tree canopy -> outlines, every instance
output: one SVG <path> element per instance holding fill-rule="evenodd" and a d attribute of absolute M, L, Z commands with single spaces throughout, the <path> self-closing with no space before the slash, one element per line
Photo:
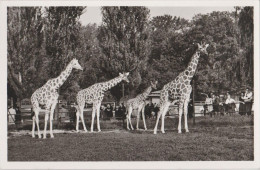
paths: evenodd
<path fill-rule="evenodd" d="M 144 7 L 102 7 L 101 10 L 103 17 L 102 25 L 99 28 L 99 33 L 98 37 L 100 46 L 103 54 L 100 59 L 102 63 L 101 67 L 104 71 L 106 77 L 111 78 L 117 76 L 119 72 L 126 72 L 133 71 L 129 78 L 132 83 L 126 86 L 128 93 L 139 86 L 141 82 L 141 76 L 142 72 L 146 69 L 146 62 L 150 53 L 149 48 L 149 43 L 148 39 L 149 35 L 148 28 L 148 22 L 149 12 L 148 8 Z M 112 88 L 111 91 L 119 100 L 121 96 L 121 92 L 117 89 L 122 85 L 120 83 L 116 88 Z"/>
<path fill-rule="evenodd" d="M 165 84 L 175 78 L 179 73 L 185 69 L 197 47 L 196 43 L 205 42 L 209 44 L 209 56 L 201 55 L 195 78 L 198 97 L 200 92 L 213 92 L 238 91 L 246 85 L 254 87 L 253 69 L 254 39 L 253 7 L 235 7 L 233 12 L 225 12 L 216 11 L 206 14 L 197 14 L 191 20 L 169 15 L 150 17 L 149 7 L 135 7 L 122 6 L 118 7 L 101 7 L 102 25 L 90 24 L 83 26 L 78 19 L 86 11 L 87 7 L 8 7 L 8 33 L 7 37 L 8 47 L 8 87 L 12 87 L 19 98 L 28 98 L 35 90 L 43 85 L 48 79 L 58 76 L 72 58 L 77 58 L 84 69 L 83 71 L 74 71 L 60 90 L 60 94 L 68 101 L 75 101 L 75 95 L 81 89 L 86 88 L 95 83 L 105 81 L 115 77 L 121 72 L 130 72 L 129 83 L 124 86 L 126 96 L 134 96 L 146 88 L 151 80 L 158 80 L 158 91 Z M 108 92 L 118 101 L 122 96 L 122 82 Z M 17 77 L 17 74 L 21 75 L 21 83 Z"/>

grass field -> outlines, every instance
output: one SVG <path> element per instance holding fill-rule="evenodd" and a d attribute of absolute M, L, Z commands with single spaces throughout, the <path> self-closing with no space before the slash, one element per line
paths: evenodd
<path fill-rule="evenodd" d="M 162 134 L 159 130 L 157 135 L 154 135 L 152 130 L 156 120 L 147 120 L 148 131 L 139 130 L 129 131 L 122 128 L 122 122 L 101 121 L 101 126 L 102 132 L 98 133 L 56 133 L 54 139 L 49 138 L 45 139 L 33 139 L 29 134 L 17 136 L 12 134 L 10 129 L 8 137 L 8 161 L 188 161 L 196 161 L 200 160 L 207 161 L 216 161 L 243 160 L 247 161 L 254 160 L 254 155 L 253 140 L 254 136 L 253 125 L 253 116 L 248 117 L 246 116 L 235 115 L 233 116 L 224 116 L 212 118 L 210 117 L 202 117 L 196 118 L 196 123 L 194 126 L 190 118 L 189 125 L 190 132 L 179 134 L 177 132 L 177 119 L 166 119 L 165 125 L 166 133 Z M 65 127 L 69 129 L 74 126 L 64 125 L 61 129 Z M 91 124 L 88 120 L 87 124 L 88 130 Z"/>

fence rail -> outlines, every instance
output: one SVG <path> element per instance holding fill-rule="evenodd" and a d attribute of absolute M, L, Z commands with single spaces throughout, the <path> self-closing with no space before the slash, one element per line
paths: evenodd
<path fill-rule="evenodd" d="M 28 106 L 20 109 L 22 110 L 21 115 L 11 114 L 10 113 L 8 109 L 8 123 L 14 123 L 16 122 L 16 118 L 17 116 L 19 117 L 20 115 L 20 120 L 24 122 L 25 121 L 32 121 L 31 116 L 31 112 Z M 195 104 L 195 114 L 194 112 L 195 117 L 209 115 L 214 114 L 210 112 L 212 111 L 204 110 L 209 106 L 214 106 L 214 104 L 205 104 L 205 102 L 203 101 L 196 101 Z M 68 110 L 62 109 L 60 109 L 58 115 L 59 113 L 59 121 L 63 121 L 67 122 L 72 120 L 70 119 L 73 119 L 73 114 L 75 118 L 76 114 L 74 111 L 73 113 Z M 169 110 L 166 116 L 169 117 L 178 117 L 178 105 L 173 105 L 171 106 L 170 106 Z M 92 109 L 90 108 L 85 108 L 83 114 L 84 112 L 84 117 L 86 120 L 91 119 L 92 111 Z M 233 113 L 244 114 L 246 113 L 246 111 L 242 112 L 239 112 L 239 107 L 236 107 L 236 110 L 234 107 L 233 111 L 230 111 L 229 109 L 229 113 Z M 223 106 L 219 106 L 218 104 L 221 114 L 222 112 L 222 114 L 227 112 L 227 109 Z M 122 119 L 122 117 L 117 117 L 113 111 L 113 119 Z M 44 116 L 44 112 L 40 112 L 39 116 L 41 120 Z M 253 108 L 252 106 L 252 112 L 250 113 L 253 113 Z M 133 116 L 136 116 L 134 113 Z"/>

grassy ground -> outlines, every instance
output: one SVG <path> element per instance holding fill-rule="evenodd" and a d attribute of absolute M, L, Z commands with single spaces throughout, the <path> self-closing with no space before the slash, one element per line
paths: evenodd
<path fill-rule="evenodd" d="M 101 126 L 102 132 L 98 133 L 67 133 L 55 134 L 55 139 L 34 139 L 29 135 L 16 136 L 9 133 L 8 142 L 8 160 L 11 161 L 183 161 L 192 161 L 205 160 L 209 161 L 248 160 L 254 160 L 253 136 L 253 117 L 234 115 L 236 116 L 223 116 L 214 118 L 206 117 L 196 118 L 196 124 L 192 125 L 192 119 L 189 120 L 189 125 L 190 133 L 177 134 L 177 128 L 178 124 L 177 119 L 166 119 L 165 125 L 166 133 L 163 134 L 158 131 L 158 135 L 154 135 L 152 130 L 156 120 L 147 120 L 148 131 L 127 131 L 122 128 L 122 122 L 105 121 L 101 122 Z M 68 129 L 75 126 L 64 125 L 60 128 L 70 127 Z M 86 127 L 90 128 L 90 122 L 88 122 Z M 141 121 L 141 128 L 143 127 Z"/>

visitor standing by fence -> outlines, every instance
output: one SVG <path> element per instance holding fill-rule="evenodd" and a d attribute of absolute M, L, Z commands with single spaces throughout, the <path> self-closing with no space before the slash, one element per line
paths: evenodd
<path fill-rule="evenodd" d="M 70 118 L 70 122 L 75 122 L 76 118 L 76 111 L 77 113 L 76 105 L 70 105 L 69 110 Z"/>
<path fill-rule="evenodd" d="M 253 93 L 247 88 L 245 92 L 244 101 L 245 101 L 246 113 L 247 115 L 251 115 L 252 105 Z"/>
<path fill-rule="evenodd" d="M 227 94 L 227 98 L 225 103 L 227 114 L 228 114 L 232 115 L 235 110 L 235 105 L 236 101 L 233 99 L 231 97 L 228 91 Z"/>
<path fill-rule="evenodd" d="M 151 114 L 154 108 L 154 106 L 151 100 L 149 102 L 145 107 L 145 115 L 149 117 L 147 118 L 151 118 Z"/>
<path fill-rule="evenodd" d="M 220 99 L 218 95 L 215 96 L 213 93 L 213 111 L 214 115 L 219 115 L 220 113 L 219 106 L 221 105 L 219 105 L 220 103 Z"/>
<path fill-rule="evenodd" d="M 242 92 L 240 97 L 239 98 L 239 114 L 241 115 L 245 115 L 246 113 L 246 108 L 244 98 L 244 93 Z"/>
<path fill-rule="evenodd" d="M 155 119 L 157 119 L 157 116 L 159 111 L 159 107 L 157 103 L 155 103 L 154 107 Z"/>
<path fill-rule="evenodd" d="M 21 123 L 21 111 L 18 105 L 15 109 L 16 113 L 15 118 L 15 123 Z"/>
<path fill-rule="evenodd" d="M 113 109 L 110 104 L 107 104 L 107 106 L 105 110 L 104 111 L 108 119 L 111 119 L 109 118 L 113 117 Z"/>
<path fill-rule="evenodd" d="M 12 105 L 11 108 L 8 109 L 8 123 L 15 123 L 15 119 L 16 111 L 13 107 Z"/>
<path fill-rule="evenodd" d="M 119 107 L 119 111 L 120 115 L 119 116 L 123 118 L 121 119 L 125 119 L 126 117 L 126 108 L 122 102 Z"/>

